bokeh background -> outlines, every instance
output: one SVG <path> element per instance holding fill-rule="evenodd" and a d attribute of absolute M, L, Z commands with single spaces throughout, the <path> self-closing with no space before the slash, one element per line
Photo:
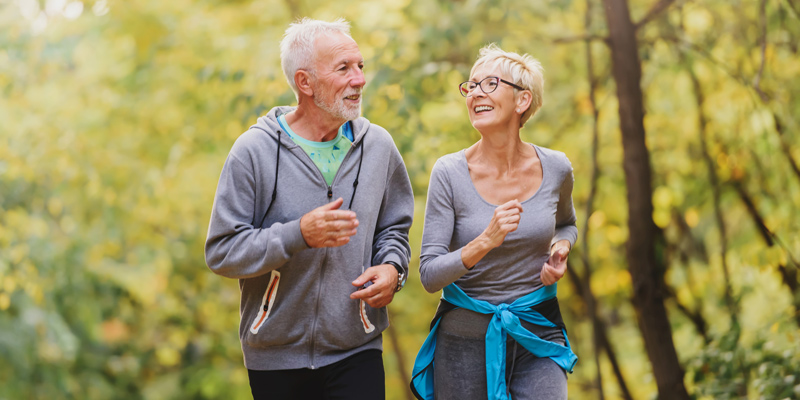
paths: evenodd
<path fill-rule="evenodd" d="M 408 399 L 407 378 L 439 298 L 419 285 L 418 258 L 429 170 L 439 156 L 465 148 L 480 138 L 470 125 L 457 84 L 466 79 L 479 48 L 493 41 L 506 50 L 531 53 L 546 67 L 545 106 L 522 131 L 524 140 L 565 152 L 575 168 L 575 199 L 581 237 L 570 258 L 570 274 L 559 283 L 561 307 L 579 363 L 568 381 L 571 399 L 658 399 L 658 379 L 643 339 L 648 327 L 639 324 L 631 265 L 624 249 L 629 239 L 628 190 L 644 191 L 652 205 L 655 263 L 642 266 L 657 289 L 671 339 L 657 345 L 676 352 L 683 384 L 692 398 L 800 399 L 800 291 L 797 273 L 800 256 L 800 139 L 797 134 L 800 115 L 800 3 L 796 0 L 628 0 L 635 41 L 630 51 L 643 74 L 613 75 L 612 52 L 627 50 L 609 38 L 608 16 L 622 12 L 611 0 L 283 0 L 0 0 L 0 399 L 248 399 L 249 389 L 237 336 L 238 282 L 214 275 L 204 264 L 203 247 L 215 188 L 223 162 L 234 140 L 271 107 L 296 101 L 281 73 L 278 44 L 288 23 L 302 15 L 320 19 L 347 18 L 367 64 L 363 115 L 390 131 L 405 160 L 417 198 L 416 217 L 411 234 L 413 257 L 409 283 L 390 306 L 393 325 L 384 337 L 388 399 Z M 645 157 L 653 187 L 628 187 L 616 86 L 629 78 L 643 93 Z"/>

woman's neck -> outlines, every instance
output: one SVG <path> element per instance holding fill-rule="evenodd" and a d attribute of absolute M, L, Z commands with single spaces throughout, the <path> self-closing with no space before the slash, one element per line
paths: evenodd
<path fill-rule="evenodd" d="M 501 173 L 512 171 L 519 168 L 523 163 L 520 162 L 523 158 L 530 157 L 533 149 L 522 141 L 517 130 L 516 132 L 495 133 L 491 134 L 482 135 L 482 139 L 466 150 L 467 160 L 471 163 L 476 163 L 490 165 Z"/>

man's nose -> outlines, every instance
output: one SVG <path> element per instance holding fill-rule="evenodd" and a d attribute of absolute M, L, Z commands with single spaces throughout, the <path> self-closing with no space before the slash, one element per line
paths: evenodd
<path fill-rule="evenodd" d="M 365 75 L 361 69 L 356 69 L 353 75 L 350 80 L 350 86 L 353 87 L 363 87 L 366 83 Z"/>

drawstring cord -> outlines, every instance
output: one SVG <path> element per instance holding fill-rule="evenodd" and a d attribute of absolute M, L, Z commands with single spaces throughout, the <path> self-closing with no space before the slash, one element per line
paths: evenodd
<path fill-rule="evenodd" d="M 281 137 L 282 131 L 278 130 L 276 163 L 275 170 L 275 176 L 273 190 L 270 203 L 258 227 L 263 227 L 264 222 L 266 219 L 267 215 L 275 201 L 277 193 L 277 189 L 281 144 Z M 359 181 L 360 173 L 363 161 L 364 146 L 363 145 L 365 138 L 363 138 L 357 145 L 361 145 L 361 149 L 357 173 L 355 180 L 353 183 L 353 190 L 349 204 L 348 209 L 352 209 L 352 205 L 355 197 Z"/>
<path fill-rule="evenodd" d="M 279 164 L 281 144 L 281 130 L 278 130 L 277 147 L 277 153 L 275 170 L 276 170 L 275 174 L 274 185 L 270 203 L 266 211 L 265 212 L 260 224 L 259 227 L 263 227 L 264 222 L 270 209 L 275 202 L 277 191 L 278 174 L 279 170 Z"/>
<path fill-rule="evenodd" d="M 360 157 L 359 162 L 357 173 L 355 180 L 353 184 L 353 192 L 349 204 L 348 209 L 352 209 L 353 200 L 354 200 L 357 188 L 359 181 L 358 179 L 360 175 L 361 167 L 362 166 L 364 149 L 363 144 L 365 137 L 362 137 L 362 140 L 358 143 L 361 147 Z"/>

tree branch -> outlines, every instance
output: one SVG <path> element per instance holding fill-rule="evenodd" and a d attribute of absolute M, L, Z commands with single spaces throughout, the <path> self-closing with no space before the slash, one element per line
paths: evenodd
<path fill-rule="evenodd" d="M 728 244 L 725 221 L 722 210 L 721 201 L 721 194 L 719 178 L 716 171 L 715 164 L 709 152 L 707 123 L 703 109 L 705 98 L 701 84 L 691 65 L 687 68 L 693 85 L 698 116 L 698 125 L 701 148 L 711 186 L 715 217 L 717 226 L 720 236 L 720 254 L 724 280 L 724 296 L 731 315 L 731 320 L 732 324 L 738 326 L 738 309 L 733 294 L 729 268 L 727 262 L 727 250 Z"/>
<path fill-rule="evenodd" d="M 637 30 L 649 22 L 656 18 L 676 0 L 660 0 L 655 4 L 654 4 L 641 20 L 635 23 L 635 29 Z"/>
<path fill-rule="evenodd" d="M 800 10 L 793 0 L 785 0 L 785 1 L 793 12 L 794 12 L 795 16 L 796 17 L 800 17 Z"/>
<path fill-rule="evenodd" d="M 681 242 L 675 243 L 671 243 L 664 238 L 666 246 L 665 247 L 666 262 L 669 266 L 673 264 L 673 259 L 677 257 L 677 263 L 686 270 L 688 292 L 690 297 L 690 304 L 702 304 L 702 301 L 695 300 L 694 293 L 692 271 L 688 264 L 692 258 L 690 253 L 703 253 L 695 251 L 694 246 L 695 241 L 690 228 L 683 218 L 681 212 L 677 209 L 673 209 L 672 213 L 672 223 L 678 227 L 680 239 L 690 242 L 691 246 L 684 246 Z M 699 305 L 692 309 L 688 306 L 682 303 L 673 289 L 665 280 L 662 280 L 663 289 L 666 294 L 666 298 L 671 298 L 675 303 L 679 311 L 685 315 L 693 324 L 698 333 L 702 336 L 705 343 L 710 343 L 711 340 L 707 331 L 707 324 Z M 672 255 L 677 252 L 677 256 Z"/>
<path fill-rule="evenodd" d="M 589 295 L 585 298 L 587 302 L 587 307 L 592 315 L 593 328 L 593 343 L 597 373 L 595 385 L 599 395 L 598 400 L 604 400 L 604 393 L 602 383 L 601 355 L 600 328 L 596 323 L 597 307 L 594 296 L 590 291 L 591 277 L 591 272 L 589 260 L 589 244 L 588 240 L 589 228 L 589 221 L 593 208 L 594 197 L 596 193 L 599 174 L 598 154 L 599 138 L 598 117 L 599 113 L 596 103 L 595 90 L 596 84 L 590 40 L 585 40 L 585 49 L 587 68 L 587 78 L 589 85 L 589 97 L 592 110 L 592 173 L 590 183 L 590 190 L 586 205 L 586 219 L 584 225 L 583 236 L 585 249 L 581 254 L 584 262 L 585 272 L 582 282 Z M 588 33 L 591 29 L 591 0 L 587 0 L 585 16 L 585 29 Z"/>
<path fill-rule="evenodd" d="M 634 24 L 634 28 L 637 30 L 649 22 L 655 19 L 676 0 L 660 0 L 651 7 L 642 19 Z M 610 44 L 610 40 L 608 36 L 604 36 L 600 35 L 587 33 L 587 34 L 566 37 L 554 38 L 550 39 L 551 43 L 556 44 L 563 44 L 567 43 L 591 41 L 599 40 L 605 42 L 606 44 Z"/>
<path fill-rule="evenodd" d="M 794 173 L 800 181 L 800 169 L 798 165 L 791 152 L 790 145 L 786 142 L 784 133 L 784 125 L 781 119 L 777 114 L 773 114 L 776 132 L 778 133 L 782 151 L 787 158 Z"/>
<path fill-rule="evenodd" d="M 607 36 L 603 36 L 594 34 L 585 34 L 581 35 L 567 37 L 555 38 L 550 38 L 551 43 L 556 44 L 561 44 L 577 42 L 582 42 L 599 40 L 604 42 L 607 44 L 609 43 L 609 39 Z"/>
<path fill-rule="evenodd" d="M 631 400 L 633 399 L 628 388 L 620 367 L 619 362 L 607 334 L 607 326 L 605 322 L 599 315 L 590 313 L 594 330 L 600 345 L 605 351 L 622 393 L 622 397 L 626 400 Z M 575 289 L 577 295 L 586 303 L 588 308 L 589 301 L 587 301 L 587 297 L 593 297 L 590 286 L 585 285 L 586 280 L 573 268 L 571 264 L 568 264 L 567 273 L 570 277 Z M 584 265 L 586 271 L 592 268 L 588 265 Z"/>
<path fill-rule="evenodd" d="M 743 86 L 753 88 L 757 93 L 760 99 L 765 103 L 769 100 L 770 96 L 759 87 L 755 86 L 742 76 L 729 69 L 724 63 L 718 60 L 707 51 L 691 42 L 687 41 L 675 36 L 664 36 L 661 38 L 680 46 L 684 46 L 693 52 L 699 55 L 724 72 L 734 80 Z M 800 179 L 800 168 L 792 153 L 789 145 L 786 141 L 784 133 L 784 126 L 783 122 L 776 112 L 772 112 L 775 123 L 775 129 L 778 134 L 782 152 L 786 157 L 794 174 Z M 760 81 L 760 72 L 757 76 L 756 84 Z M 762 56 L 762 69 L 764 59 Z"/>
<path fill-rule="evenodd" d="M 686 305 L 682 304 L 672 288 L 665 284 L 665 288 L 670 297 L 673 299 L 678 309 L 691 321 L 695 328 L 702 337 L 706 344 L 710 343 L 711 339 L 707 332 L 707 324 L 704 317 L 699 310 L 690 310 Z"/>
<path fill-rule="evenodd" d="M 762 218 L 749 194 L 744 189 L 740 181 L 734 181 L 733 185 L 740 197 L 758 230 L 768 247 L 774 246 L 773 234 L 766 225 L 764 219 Z"/>
<path fill-rule="evenodd" d="M 303 5 L 301 0 L 286 0 L 286 4 L 290 12 L 291 18 L 297 20 L 306 15 L 303 11 Z"/>
<path fill-rule="evenodd" d="M 766 55 L 766 48 L 767 42 L 766 38 L 767 34 L 766 7 L 766 0 L 761 0 L 759 8 L 759 22 L 761 30 L 760 41 L 760 53 L 761 59 L 758 71 L 753 83 L 754 88 L 764 102 L 768 102 L 769 98 L 765 92 L 760 87 L 760 83 L 764 68 Z"/>
<path fill-rule="evenodd" d="M 786 253 L 791 263 L 791 267 L 782 264 L 778 266 L 780 272 L 784 283 L 789 289 L 793 299 L 793 304 L 795 307 L 795 321 L 800 327 L 800 293 L 798 293 L 797 271 L 800 265 L 790 250 L 777 235 L 768 228 L 753 201 L 742 185 L 740 181 L 734 181 L 733 184 L 746 207 L 751 217 L 758 228 L 764 240 L 769 247 L 778 244 Z"/>

